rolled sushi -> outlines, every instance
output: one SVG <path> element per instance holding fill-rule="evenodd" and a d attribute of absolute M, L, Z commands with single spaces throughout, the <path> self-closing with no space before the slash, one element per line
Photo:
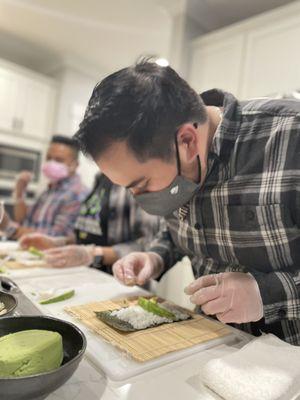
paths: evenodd
<path fill-rule="evenodd" d="M 174 305 L 165 302 L 157 304 L 153 299 L 147 300 L 149 299 L 140 298 L 137 305 L 121 308 L 117 310 L 100 312 L 96 312 L 97 317 L 103 322 L 116 329 L 126 332 L 131 332 L 145 329 L 161 325 L 167 323 L 171 323 L 186 320 L 192 317 L 188 314 L 183 312 Z"/>

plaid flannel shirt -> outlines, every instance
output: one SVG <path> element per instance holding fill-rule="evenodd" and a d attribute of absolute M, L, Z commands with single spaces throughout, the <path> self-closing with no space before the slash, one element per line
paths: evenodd
<path fill-rule="evenodd" d="M 87 189 L 82 183 L 79 175 L 76 174 L 68 178 L 62 180 L 48 187 L 37 199 L 33 206 L 29 208 L 26 218 L 24 222 L 24 226 L 30 227 L 41 233 L 43 233 L 54 236 L 68 236 L 73 234 L 74 225 L 79 212 L 81 203 L 87 195 Z"/>
<path fill-rule="evenodd" d="M 215 134 L 208 160 L 208 173 L 204 184 L 185 207 L 188 211 L 186 218 L 180 218 L 178 210 L 166 219 L 166 228 L 161 230 L 150 248 L 162 256 L 167 270 L 184 254 L 190 257 L 196 278 L 203 275 L 231 271 L 250 272 L 258 282 L 264 306 L 264 318 L 256 323 L 240 324 L 235 326 L 257 336 L 262 332 L 271 332 L 291 343 L 300 345 L 300 102 L 295 100 L 257 99 L 239 102 L 230 94 L 215 89 L 201 94 L 206 105 L 214 105 L 224 108 L 223 119 Z"/>

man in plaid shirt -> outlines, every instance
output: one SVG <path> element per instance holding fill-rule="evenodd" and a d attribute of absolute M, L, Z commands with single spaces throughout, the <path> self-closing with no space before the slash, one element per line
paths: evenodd
<path fill-rule="evenodd" d="M 300 345 L 300 103 L 296 101 L 261 99 L 239 102 L 230 94 L 217 90 L 208 91 L 199 96 L 169 67 L 161 67 L 149 62 L 143 62 L 112 74 L 95 87 L 77 137 L 83 150 L 93 157 L 103 172 L 114 182 L 130 188 L 136 199 L 145 210 L 151 213 L 165 216 L 166 226 L 158 235 L 149 252 L 128 254 L 114 265 L 114 274 L 123 284 L 130 277 L 140 284 L 157 277 L 173 265 L 184 254 L 191 258 L 196 279 L 185 291 L 206 315 L 214 315 L 221 321 L 257 335 L 263 332 L 270 332 L 291 343 Z"/>

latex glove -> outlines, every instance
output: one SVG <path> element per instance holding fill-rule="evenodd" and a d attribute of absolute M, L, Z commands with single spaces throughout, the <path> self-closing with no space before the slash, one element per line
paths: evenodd
<path fill-rule="evenodd" d="M 215 315 L 221 322 L 228 323 L 242 323 L 258 321 L 263 317 L 263 305 L 261 296 L 257 282 L 250 274 L 238 272 L 226 272 L 218 274 L 204 276 L 196 280 L 185 289 L 185 293 L 191 296 L 191 302 L 200 306 L 203 312 L 208 315 Z"/>
<path fill-rule="evenodd" d="M 157 253 L 151 252 L 133 252 L 118 260 L 112 267 L 113 273 L 116 279 L 127 286 L 131 286 L 136 284 L 140 285 L 144 284 L 152 278 L 153 280 L 160 275 L 163 270 L 163 259 Z"/>
<path fill-rule="evenodd" d="M 93 262 L 94 258 L 94 245 L 89 246 L 81 245 L 70 245 L 62 247 L 55 248 L 44 251 L 45 261 L 50 267 L 59 268 L 71 267 L 84 265 L 87 266 Z"/>
<path fill-rule="evenodd" d="M 19 244 L 22 249 L 27 249 L 32 246 L 40 250 L 44 250 L 56 247 L 64 246 L 66 242 L 66 238 L 64 237 L 54 237 L 47 235 L 39 233 L 30 233 L 22 236 L 19 240 Z"/>
<path fill-rule="evenodd" d="M 15 191 L 14 191 L 16 200 L 17 199 L 20 199 L 24 197 L 25 192 L 29 183 L 32 179 L 32 173 L 28 171 L 23 171 L 18 175 L 15 186 Z"/>

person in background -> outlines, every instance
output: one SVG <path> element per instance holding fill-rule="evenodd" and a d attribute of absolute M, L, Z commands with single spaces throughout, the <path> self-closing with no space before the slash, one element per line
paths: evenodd
<path fill-rule="evenodd" d="M 61 268 L 82 265 L 91 265 L 111 274 L 111 265 L 120 258 L 131 252 L 145 250 L 159 229 L 160 225 L 160 219 L 145 212 L 140 208 L 127 190 L 123 187 L 114 184 L 104 175 L 98 174 L 96 178 L 94 188 L 81 205 L 79 215 L 76 220 L 74 232 L 67 237 L 56 237 L 35 233 L 23 236 L 20 240 L 20 246 L 25 249 L 33 246 L 41 250 L 49 249 L 44 252 L 46 262 L 53 267 Z"/>
<path fill-rule="evenodd" d="M 79 153 L 76 143 L 71 138 L 57 135 L 53 136 L 47 151 L 46 160 L 42 167 L 42 172 L 49 183 L 47 189 L 40 195 L 32 206 L 27 206 L 26 201 L 26 190 L 31 178 L 31 173 L 27 171 L 21 172 L 17 179 L 14 191 L 14 198 L 15 202 L 14 213 L 14 221 L 10 221 L 7 225 L 7 229 L 10 237 L 16 239 L 29 232 L 39 232 L 54 236 L 70 235 L 73 231 L 75 222 L 79 212 L 81 202 L 86 197 L 87 191 L 76 171 L 78 166 L 78 157 Z"/>
<path fill-rule="evenodd" d="M 124 257 L 113 265 L 114 276 L 125 284 L 128 277 L 142 283 L 157 277 L 173 265 L 183 253 L 191 258 L 196 280 L 185 289 L 191 300 L 202 312 L 253 334 L 272 333 L 292 344 L 300 345 L 300 119 L 300 101 L 257 99 L 240 102 L 231 94 L 214 88 L 199 95 L 170 67 L 161 67 L 154 63 L 144 61 L 111 74 L 95 87 L 83 120 L 75 137 L 81 144 L 83 152 L 92 156 L 103 173 L 115 183 L 129 188 L 140 206 L 149 213 L 166 217 L 167 229 L 161 231 L 148 252 L 135 252 Z"/>

